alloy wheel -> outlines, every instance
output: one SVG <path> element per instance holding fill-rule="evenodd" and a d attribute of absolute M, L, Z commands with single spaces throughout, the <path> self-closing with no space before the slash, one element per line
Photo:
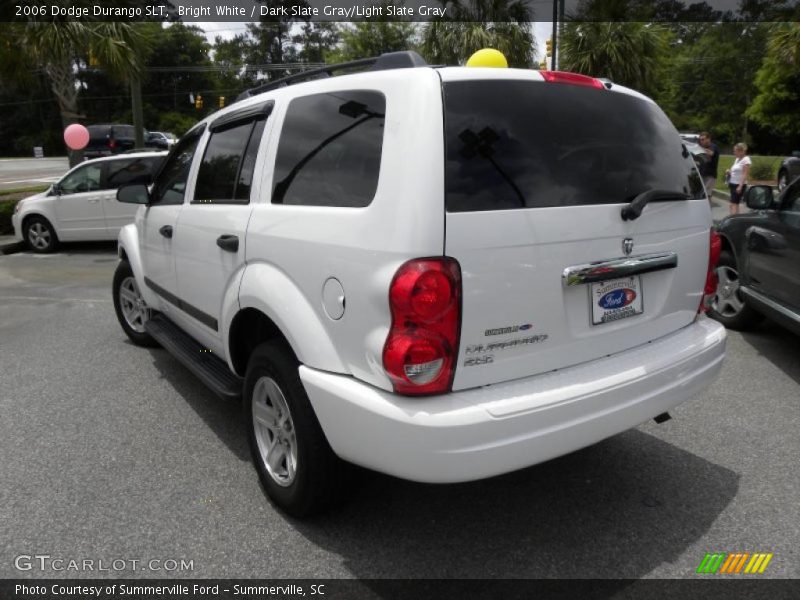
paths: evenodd
<path fill-rule="evenodd" d="M 134 277 L 130 276 L 123 279 L 120 285 L 119 296 L 120 308 L 127 324 L 131 329 L 137 333 L 145 333 L 145 324 L 151 316 L 151 312 L 141 295 Z"/>
<path fill-rule="evenodd" d="M 716 293 L 712 302 L 712 307 L 715 312 L 725 317 L 735 317 L 744 309 L 744 300 L 741 294 L 738 272 L 733 267 L 720 265 L 716 271 L 719 280 Z"/>
<path fill-rule="evenodd" d="M 263 376 L 256 383 L 253 390 L 252 409 L 254 433 L 262 462 L 273 481 L 282 487 L 288 487 L 295 480 L 297 469 L 297 440 L 293 421 L 285 396 L 276 382 L 271 377 Z"/>

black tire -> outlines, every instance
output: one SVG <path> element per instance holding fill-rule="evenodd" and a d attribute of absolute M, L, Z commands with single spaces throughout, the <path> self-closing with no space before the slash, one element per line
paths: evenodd
<path fill-rule="evenodd" d="M 155 347 L 159 344 L 143 329 L 145 321 L 152 315 L 152 311 L 148 309 L 141 298 L 130 264 L 126 260 L 122 260 L 118 265 L 114 275 L 112 292 L 115 311 L 119 322 L 124 332 L 135 345 L 146 347 Z M 140 300 L 141 304 L 136 307 L 140 312 L 141 319 L 135 320 L 131 312 L 131 303 L 138 303 Z M 131 296 L 138 296 L 138 301 Z"/>
<path fill-rule="evenodd" d="M 720 255 L 717 271 L 719 283 L 709 311 L 710 316 L 721 323 L 727 328 L 738 330 L 744 330 L 751 327 L 764 317 L 746 304 L 744 297 L 739 290 L 739 274 L 736 260 L 730 251 L 724 250 Z"/>
<path fill-rule="evenodd" d="M 351 467 L 334 454 L 321 428 L 299 377 L 298 362 L 290 348 L 282 340 L 271 340 L 258 346 L 250 356 L 244 383 L 244 414 L 253 462 L 265 491 L 272 502 L 292 516 L 302 517 L 323 511 L 342 499 L 352 472 Z M 268 446 L 278 448 L 275 456 L 279 458 L 274 468 L 267 465 Z M 281 408 L 288 408 L 288 426 Z M 282 395 L 284 407 L 276 396 L 278 392 Z M 293 477 L 289 466 L 290 459 L 294 466 Z M 260 416 L 254 417 L 254 404 Z"/>
<path fill-rule="evenodd" d="M 54 251 L 59 245 L 59 241 L 55 230 L 48 220 L 41 216 L 33 216 L 26 219 L 23 229 L 23 233 L 26 243 L 31 250 L 36 253 L 49 253 Z"/>

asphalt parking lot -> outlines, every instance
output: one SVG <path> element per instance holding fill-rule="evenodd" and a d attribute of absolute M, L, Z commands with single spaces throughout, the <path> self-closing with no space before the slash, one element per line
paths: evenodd
<path fill-rule="evenodd" d="M 0 577 L 381 577 L 532 578 L 536 577 L 691 578 L 706 552 L 774 552 L 763 578 L 800 577 L 800 471 L 800 362 L 797 357 L 798 338 L 767 322 L 748 334 L 731 333 L 722 376 L 705 394 L 679 407 L 666 424 L 649 423 L 578 452 L 529 469 L 482 482 L 445 486 L 415 484 L 372 473 L 361 474 L 349 502 L 334 512 L 303 523 L 284 516 L 266 501 L 250 463 L 238 407 L 220 401 L 164 351 L 131 346 L 116 322 L 109 288 L 116 260 L 113 244 L 66 245 L 59 254 L 37 256 L 24 252 L 0 257 L 0 538 Z M 15 569 L 15 556 L 41 554 L 68 559 L 193 560 L 193 571 L 59 572 Z"/>

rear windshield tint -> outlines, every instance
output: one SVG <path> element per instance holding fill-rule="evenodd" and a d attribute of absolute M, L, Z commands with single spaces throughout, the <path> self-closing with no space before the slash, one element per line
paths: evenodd
<path fill-rule="evenodd" d="M 648 189 L 673 190 L 698 198 L 704 197 L 701 179 L 689 154 L 685 152 L 677 131 L 661 110 L 652 103 L 625 94 L 571 85 L 539 82 L 493 80 L 450 82 L 444 84 L 446 153 L 446 207 L 449 212 L 477 211 L 619 203 L 628 202 Z"/>

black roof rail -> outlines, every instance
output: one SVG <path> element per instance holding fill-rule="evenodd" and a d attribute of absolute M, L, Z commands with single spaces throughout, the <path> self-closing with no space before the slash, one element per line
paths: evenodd
<path fill-rule="evenodd" d="M 353 71 L 364 70 L 375 71 L 404 68 L 412 68 L 429 66 L 419 54 L 413 51 L 401 51 L 397 52 L 385 53 L 377 57 L 369 58 L 312 69 L 292 75 L 246 90 L 237 96 L 236 102 L 265 92 L 314 79 L 333 77 L 335 71 Z"/>

